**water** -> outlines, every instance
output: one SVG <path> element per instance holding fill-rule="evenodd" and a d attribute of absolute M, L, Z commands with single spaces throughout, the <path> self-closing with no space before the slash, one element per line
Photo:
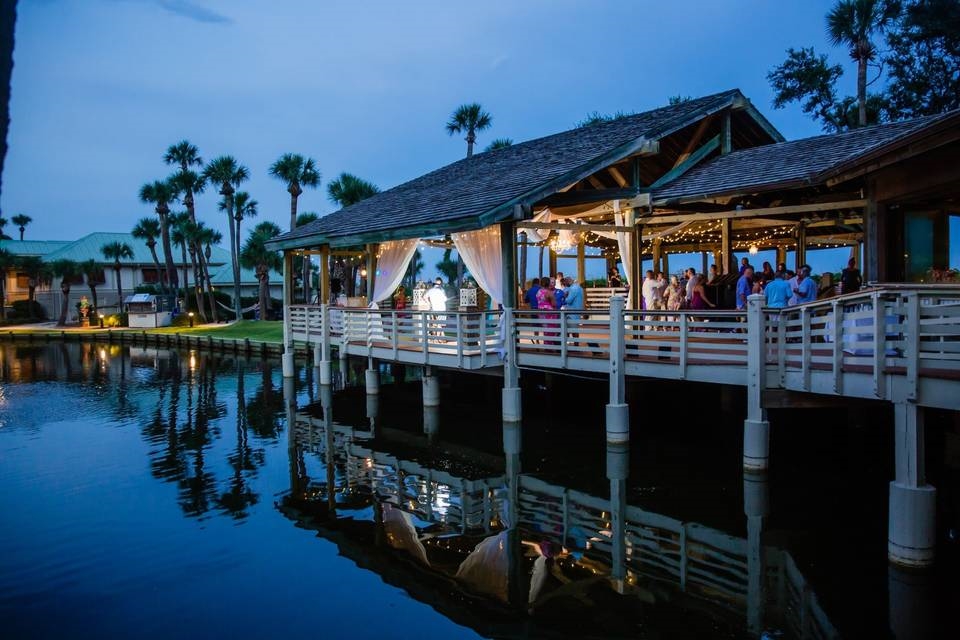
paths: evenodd
<path fill-rule="evenodd" d="M 888 569 L 886 561 L 886 485 L 892 473 L 890 432 L 882 408 L 774 411 L 770 477 L 744 478 L 740 470 L 738 397 L 725 399 L 712 387 L 650 383 L 631 389 L 633 430 L 630 448 L 608 447 L 603 440 L 603 382 L 527 376 L 523 426 L 503 428 L 499 421 L 499 380 L 466 374 L 443 377 L 442 409 L 423 411 L 415 371 L 384 368 L 381 396 L 374 402 L 351 384 L 362 377 L 362 362 L 346 373 L 346 389 L 318 389 L 308 368 L 286 389 L 277 363 L 165 350 L 55 344 L 36 346 L 0 345 L 0 613 L 4 637 L 223 636 L 434 637 L 937 637 L 956 622 L 958 559 L 955 429 L 950 421 L 931 418 L 929 472 L 940 498 L 938 567 L 919 576 Z"/>

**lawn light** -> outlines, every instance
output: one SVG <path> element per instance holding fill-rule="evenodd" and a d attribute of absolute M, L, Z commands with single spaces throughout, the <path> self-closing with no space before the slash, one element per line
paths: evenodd
<path fill-rule="evenodd" d="M 99 313 L 99 326 L 102 330 L 104 327 L 104 315 L 103 313 Z"/>
<path fill-rule="evenodd" d="M 188 312 L 189 322 L 189 327 L 193 329 L 194 323 L 194 312 Z"/>

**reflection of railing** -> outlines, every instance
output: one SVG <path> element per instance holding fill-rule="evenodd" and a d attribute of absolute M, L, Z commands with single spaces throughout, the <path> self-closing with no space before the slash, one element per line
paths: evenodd
<path fill-rule="evenodd" d="M 327 437 L 323 421 L 298 413 L 296 423 L 296 438 L 301 449 L 311 452 L 335 467 L 333 486 L 313 483 L 305 489 L 307 494 L 329 496 L 332 491 L 338 501 L 351 502 L 351 497 L 360 498 L 360 509 L 373 500 L 390 505 L 417 519 L 422 538 L 434 526 L 443 526 L 444 536 L 462 533 L 486 535 L 496 530 L 492 523 L 501 522 L 510 510 L 505 500 L 511 482 L 517 483 L 516 523 L 523 539 L 533 542 L 547 541 L 581 555 L 594 569 L 606 567 L 612 574 L 616 545 L 623 549 L 622 556 L 629 582 L 643 577 L 749 618 L 750 607 L 760 606 L 802 638 L 832 638 L 838 635 L 788 552 L 775 547 L 756 547 L 764 562 L 750 567 L 750 541 L 695 523 L 686 522 L 634 506 L 625 506 L 622 531 L 614 531 L 611 501 L 524 475 L 513 477 L 492 474 L 470 480 L 449 469 L 437 469 L 373 448 L 367 432 L 335 424 Z M 762 571 L 762 601 L 750 601 L 750 571 Z"/>
<path fill-rule="evenodd" d="M 625 562 L 629 572 L 676 587 L 688 594 L 704 598 L 745 616 L 748 605 L 748 541 L 695 523 L 687 523 L 633 506 L 627 506 L 624 521 Z M 577 491 L 557 486 L 529 476 L 519 476 L 519 515 L 521 528 L 536 539 L 545 539 L 581 553 L 600 563 L 611 567 L 616 539 L 611 527 L 611 502 Z M 775 547 L 768 547 L 763 551 L 766 563 L 765 584 L 766 602 L 777 610 L 799 637 L 828 638 L 839 636 L 788 553 Z"/>

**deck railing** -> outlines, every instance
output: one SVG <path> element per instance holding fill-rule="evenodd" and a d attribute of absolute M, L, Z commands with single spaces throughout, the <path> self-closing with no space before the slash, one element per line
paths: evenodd
<path fill-rule="evenodd" d="M 766 310 L 766 364 L 776 367 L 780 386 L 791 389 L 848 395 L 867 395 L 883 399 L 896 395 L 911 401 L 918 401 L 922 379 L 954 379 L 960 377 L 960 287 L 910 287 L 902 286 L 879 289 L 806 304 L 781 310 Z M 868 379 L 869 389 L 845 389 L 853 374 Z"/>
<path fill-rule="evenodd" d="M 289 308 L 288 324 L 294 340 L 340 346 L 350 354 L 414 363 L 474 369 L 501 365 L 501 356 L 514 348 L 518 367 L 608 373 L 617 354 L 622 354 L 625 374 L 746 385 L 751 367 L 763 371 L 764 387 L 900 401 L 916 401 L 931 406 L 960 407 L 960 400 L 944 386 L 960 379 L 960 287 L 893 285 L 780 310 L 760 308 L 754 300 L 750 311 L 625 311 L 614 318 L 605 310 L 510 310 L 510 322 L 502 322 L 502 312 L 434 312 L 361 309 L 297 305 Z M 754 360 L 750 359 L 750 340 L 764 341 Z M 748 323 L 750 312 L 761 314 L 760 322 Z M 749 326 L 762 328 L 753 335 Z"/>

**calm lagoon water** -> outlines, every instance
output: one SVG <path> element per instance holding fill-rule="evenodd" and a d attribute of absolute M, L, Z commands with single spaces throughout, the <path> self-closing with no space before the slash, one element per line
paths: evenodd
<path fill-rule="evenodd" d="M 935 571 L 915 576 L 888 569 L 885 557 L 886 485 L 891 475 L 889 429 L 872 426 L 882 413 L 811 410 L 775 413 L 770 477 L 743 477 L 739 465 L 739 399 L 727 404 L 715 389 L 651 383 L 633 390 L 633 441 L 628 449 L 606 447 L 603 431 L 603 383 L 529 376 L 523 426 L 503 428 L 498 418 L 499 380 L 467 375 L 444 377 L 441 410 L 423 410 L 415 371 L 383 368 L 382 394 L 374 401 L 353 385 L 363 368 L 344 372 L 338 390 L 319 389 L 309 368 L 285 385 L 277 363 L 195 353 L 96 345 L 0 346 L 0 616 L 4 637 L 252 637 L 281 636 L 436 638 L 475 637 L 936 637 L 956 621 L 958 552 L 952 537 L 956 528 L 957 472 L 935 455 L 930 472 L 942 505 L 940 563 Z"/>

